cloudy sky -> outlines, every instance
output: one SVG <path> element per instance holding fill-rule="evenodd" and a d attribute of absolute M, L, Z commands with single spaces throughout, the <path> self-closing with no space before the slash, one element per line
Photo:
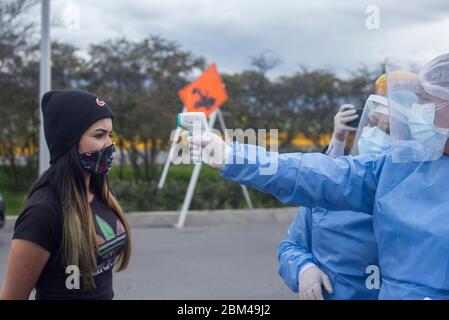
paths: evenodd
<path fill-rule="evenodd" d="M 237 72 L 250 66 L 250 57 L 266 52 L 281 59 L 282 63 L 272 71 L 272 75 L 293 73 L 302 65 L 312 68 L 331 68 L 343 74 L 355 69 L 362 63 L 373 66 L 386 59 L 397 61 L 401 59 L 416 62 L 426 61 L 441 53 L 449 52 L 449 0 L 398 0 L 394 1 L 352 0 L 185 0 L 128 0 L 124 1 L 98 0 L 52 0 L 52 19 L 56 19 L 70 1 L 78 6 L 80 13 L 80 30 L 69 30 L 57 27 L 52 28 L 52 38 L 72 44 L 85 51 L 90 44 L 121 36 L 134 40 L 139 40 L 151 34 L 159 35 L 169 40 L 177 41 L 183 49 L 206 58 L 208 62 L 215 62 L 222 72 Z M 373 7 L 379 12 L 378 29 L 376 23 L 376 11 L 371 11 Z"/>

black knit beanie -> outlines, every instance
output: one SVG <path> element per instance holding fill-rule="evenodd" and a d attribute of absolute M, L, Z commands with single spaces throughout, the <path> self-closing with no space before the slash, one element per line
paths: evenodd
<path fill-rule="evenodd" d="M 43 95 L 41 103 L 43 115 L 44 129 L 46 141 L 50 152 L 50 164 L 53 164 L 71 148 L 75 144 L 79 141 L 83 133 L 93 124 L 97 121 L 106 118 L 114 119 L 114 115 L 108 104 L 96 96 L 88 92 L 80 90 L 55 90 L 47 92 Z"/>

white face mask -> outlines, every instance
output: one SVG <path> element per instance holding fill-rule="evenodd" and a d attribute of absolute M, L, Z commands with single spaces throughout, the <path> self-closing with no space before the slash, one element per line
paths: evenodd
<path fill-rule="evenodd" d="M 391 145 L 391 137 L 383 131 L 376 126 L 372 127 L 368 127 L 364 128 L 362 133 L 358 141 L 357 146 L 360 154 L 377 154 L 382 153 L 390 149 Z"/>
<path fill-rule="evenodd" d="M 419 104 L 414 104 L 412 105 L 408 119 L 408 123 L 411 135 L 414 140 L 421 142 L 423 146 L 432 150 L 439 151 L 443 149 L 447 139 L 449 136 L 449 129 L 445 129 L 439 128 L 434 125 L 435 111 L 447 105 L 446 103 L 435 106 L 435 103 Z"/>

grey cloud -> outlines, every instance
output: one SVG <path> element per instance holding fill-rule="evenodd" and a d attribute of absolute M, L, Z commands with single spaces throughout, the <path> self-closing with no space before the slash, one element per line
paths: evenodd
<path fill-rule="evenodd" d="M 411 1 L 389 1 L 351 0 L 343 1 L 247 0 L 243 1 L 179 0 L 156 1 L 140 0 L 114 1 L 99 0 L 95 1 L 79 0 L 82 27 L 80 31 L 52 30 L 55 39 L 72 43 L 85 51 L 89 44 L 124 35 L 133 40 L 138 40 L 150 34 L 157 34 L 167 39 L 177 41 L 182 48 L 204 57 L 210 62 L 216 62 L 221 70 L 232 72 L 249 67 L 249 57 L 270 49 L 282 58 L 283 63 L 275 70 L 274 74 L 290 73 L 298 70 L 299 64 L 315 67 L 331 67 L 338 71 L 354 69 L 361 63 L 372 65 L 385 59 L 387 55 L 401 55 L 406 58 L 425 57 L 449 50 L 449 45 L 441 41 L 441 35 L 446 33 L 449 26 L 449 4 L 447 0 Z M 367 16 L 365 10 L 368 5 L 377 5 L 380 10 L 380 30 L 366 30 L 365 23 Z M 54 7 L 62 5 L 65 1 L 55 1 Z"/>

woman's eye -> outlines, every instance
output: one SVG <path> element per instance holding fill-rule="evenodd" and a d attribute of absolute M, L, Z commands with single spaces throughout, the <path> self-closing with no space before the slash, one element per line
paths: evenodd
<path fill-rule="evenodd" d="M 102 133 L 94 135 L 95 138 L 99 139 L 106 138 L 104 137 L 109 136 L 111 138 L 115 137 L 114 136 L 114 134 L 112 133 L 108 135 L 107 133 Z"/>

